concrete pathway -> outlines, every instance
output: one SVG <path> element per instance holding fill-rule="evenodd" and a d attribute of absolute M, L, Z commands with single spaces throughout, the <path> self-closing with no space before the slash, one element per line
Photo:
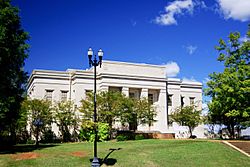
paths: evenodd
<path fill-rule="evenodd" d="M 250 142 L 248 141 L 223 141 L 223 143 L 224 143 L 240 152 L 245 155 L 249 157 L 250 157 Z"/>

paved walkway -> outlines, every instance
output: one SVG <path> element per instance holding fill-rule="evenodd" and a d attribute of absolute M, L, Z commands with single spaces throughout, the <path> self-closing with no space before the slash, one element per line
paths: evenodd
<path fill-rule="evenodd" d="M 248 141 L 242 141 L 244 142 L 238 141 L 234 141 L 236 142 L 228 142 L 231 144 L 244 151 L 250 155 L 250 142 Z"/>
<path fill-rule="evenodd" d="M 250 157 L 250 141 L 224 141 L 222 142 L 237 150 L 249 157 Z"/>

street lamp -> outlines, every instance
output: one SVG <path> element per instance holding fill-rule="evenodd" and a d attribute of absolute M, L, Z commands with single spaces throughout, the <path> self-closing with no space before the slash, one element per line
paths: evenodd
<path fill-rule="evenodd" d="M 94 66 L 94 112 L 93 116 L 94 124 L 94 131 L 95 135 L 94 144 L 94 157 L 92 163 L 92 167 L 99 167 L 100 165 L 99 158 L 98 160 L 97 153 L 97 126 L 96 128 L 97 121 L 96 104 L 96 68 L 99 64 L 101 68 L 103 53 L 104 52 L 100 49 L 98 52 L 99 62 L 96 58 L 96 55 L 94 55 L 94 59 L 92 61 L 93 52 L 92 48 L 89 48 L 88 50 L 89 66 Z"/>

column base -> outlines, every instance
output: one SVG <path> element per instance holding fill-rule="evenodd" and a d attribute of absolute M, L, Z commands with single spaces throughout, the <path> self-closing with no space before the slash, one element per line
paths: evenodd
<path fill-rule="evenodd" d="M 94 158 L 91 165 L 93 167 L 100 167 L 100 163 L 98 158 L 96 157 L 94 157 Z"/>

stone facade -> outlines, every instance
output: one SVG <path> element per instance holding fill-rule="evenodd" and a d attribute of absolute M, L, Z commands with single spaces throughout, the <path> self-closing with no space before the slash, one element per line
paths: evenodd
<path fill-rule="evenodd" d="M 123 62 L 107 61 L 103 61 L 102 68 L 97 67 L 97 91 L 102 91 L 115 90 L 120 91 L 127 96 L 131 96 L 138 98 L 146 97 L 150 99 L 157 108 L 157 114 L 156 118 L 157 122 L 149 129 L 152 131 L 158 131 L 162 133 L 174 133 L 177 138 L 187 137 L 187 127 L 178 126 L 175 122 L 171 125 L 168 124 L 168 119 L 174 109 L 181 105 L 189 105 L 193 103 L 200 109 L 202 105 L 202 84 L 198 82 L 185 82 L 175 78 L 167 78 L 165 71 L 166 71 L 165 66 L 158 65 L 140 64 Z M 72 100 L 76 106 L 80 106 L 80 100 L 86 98 L 86 92 L 93 90 L 93 68 L 86 70 L 77 70 L 69 69 L 65 71 L 37 70 L 33 71 L 29 79 L 27 92 L 30 97 L 39 99 L 46 98 L 56 102 L 65 99 Z M 204 138 L 204 128 L 202 124 L 194 130 L 194 135 L 200 138 Z M 148 131 L 149 127 L 141 125 L 137 127 L 139 131 Z"/>

